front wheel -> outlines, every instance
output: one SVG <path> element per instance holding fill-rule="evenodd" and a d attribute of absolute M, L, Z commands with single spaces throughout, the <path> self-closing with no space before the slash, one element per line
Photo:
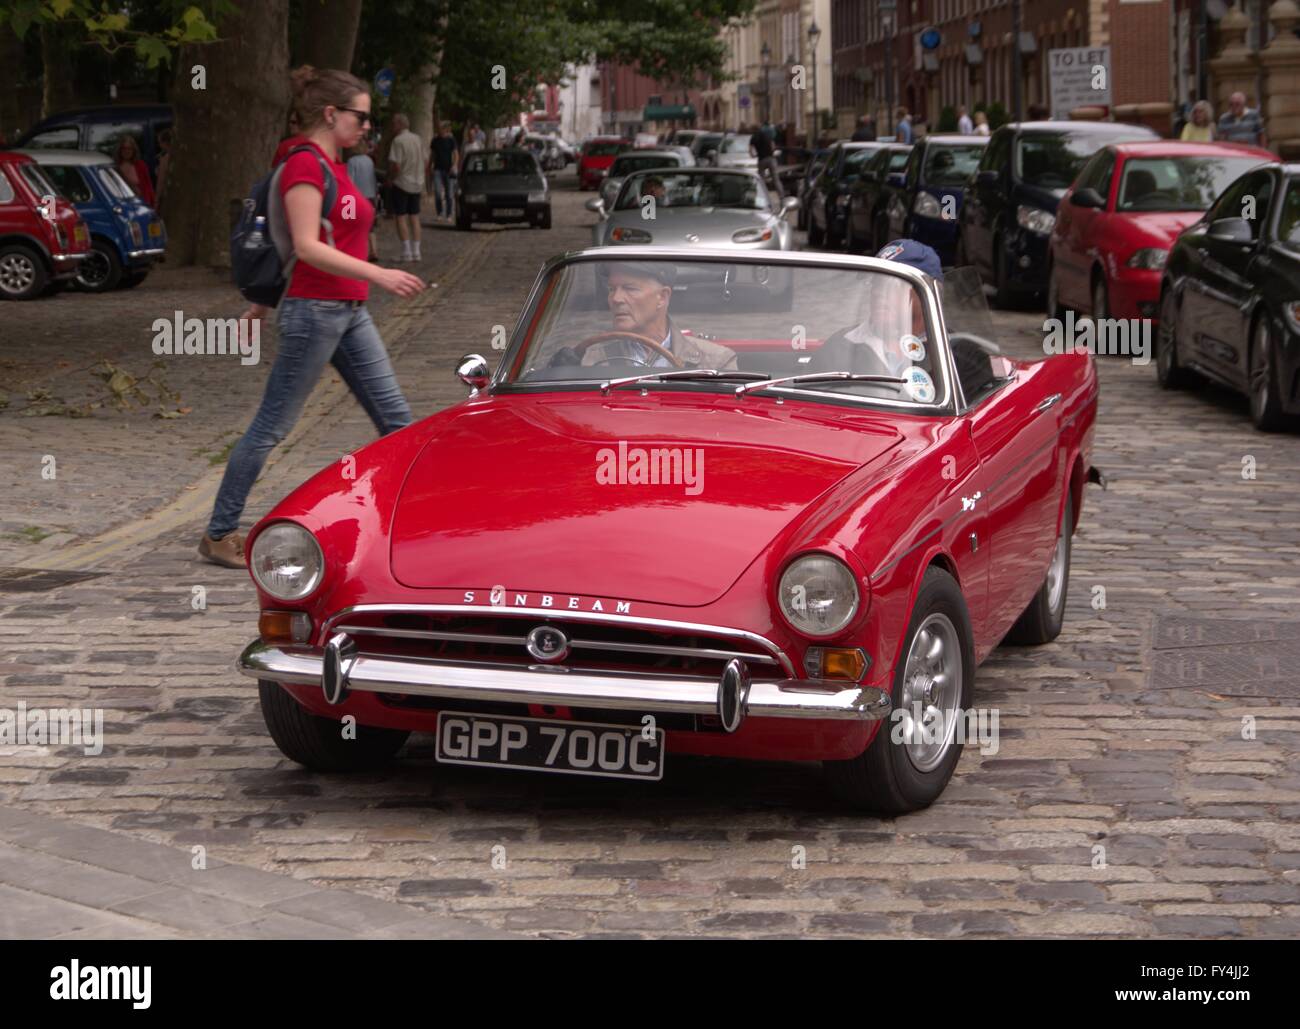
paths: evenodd
<path fill-rule="evenodd" d="M 1277 379 L 1274 350 L 1271 344 L 1267 312 L 1260 312 L 1252 334 L 1249 379 L 1251 417 L 1256 428 L 1262 431 L 1276 431 L 1284 426 L 1285 419 Z"/>
<path fill-rule="evenodd" d="M 1049 263 L 1048 274 L 1047 313 L 1049 317 L 1064 322 L 1066 315 L 1066 308 L 1060 301 L 1058 280 L 1053 261 L 1053 263 Z"/>
<path fill-rule="evenodd" d="M 538 228 L 549 230 L 552 225 L 551 209 L 548 207 L 537 219 L 535 223 Z"/>
<path fill-rule="evenodd" d="M 273 740 L 286 757 L 314 771 L 327 772 L 347 772 L 371 769 L 387 763 L 405 743 L 410 732 L 360 725 L 350 726 L 349 734 L 356 738 L 347 738 L 342 720 L 322 718 L 311 714 L 277 683 L 259 679 L 259 699 L 265 722 Z"/>
<path fill-rule="evenodd" d="M 1055 639 L 1062 629 L 1070 566 L 1073 523 L 1072 498 L 1067 494 L 1064 509 L 1048 571 L 1039 590 L 1007 635 L 1006 642 L 1021 645 L 1036 645 L 1048 643 Z"/>
<path fill-rule="evenodd" d="M 1177 333 L 1177 307 L 1172 288 L 1164 290 L 1161 298 L 1159 320 L 1156 336 L 1156 356 L 1157 376 L 1160 386 L 1165 389 L 1176 389 L 1190 384 L 1191 376 L 1179 363 Z"/>
<path fill-rule="evenodd" d="M 890 815 L 926 808 L 942 794 L 959 760 L 963 744 L 957 740 L 959 724 L 972 700 L 975 667 L 973 637 L 968 610 L 957 582 L 943 569 L 932 567 L 925 574 L 915 602 L 901 660 L 895 670 L 893 686 L 894 708 L 889 719 L 880 725 L 870 746 L 858 758 L 823 762 L 828 781 L 836 795 L 854 807 Z"/>
<path fill-rule="evenodd" d="M 27 300 L 43 294 L 48 281 L 48 276 L 43 262 L 38 254 L 27 246 L 16 244 L 0 248 L 0 298 L 11 300 Z"/>

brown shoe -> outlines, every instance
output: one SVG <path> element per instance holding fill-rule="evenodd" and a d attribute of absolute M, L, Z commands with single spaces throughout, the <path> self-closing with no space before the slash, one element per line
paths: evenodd
<path fill-rule="evenodd" d="M 211 563 L 232 568 L 246 568 L 243 535 L 236 531 L 230 533 L 218 540 L 213 540 L 207 533 L 203 536 L 197 551 Z"/>

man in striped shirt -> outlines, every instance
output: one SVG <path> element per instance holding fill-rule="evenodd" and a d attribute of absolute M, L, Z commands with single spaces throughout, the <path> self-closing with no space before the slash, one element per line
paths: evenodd
<path fill-rule="evenodd" d="M 1246 96 L 1240 92 L 1234 92 L 1229 99 L 1229 110 L 1223 114 L 1218 123 L 1216 137 L 1219 142 L 1241 143 L 1263 147 L 1267 146 L 1263 122 L 1257 110 L 1246 108 Z"/>

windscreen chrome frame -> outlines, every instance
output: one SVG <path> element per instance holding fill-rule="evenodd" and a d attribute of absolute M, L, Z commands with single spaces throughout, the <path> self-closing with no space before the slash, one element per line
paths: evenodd
<path fill-rule="evenodd" d="M 588 248 L 556 255 L 543 264 L 513 330 L 510 343 L 495 370 L 485 392 L 495 394 L 499 387 L 522 387 L 521 392 L 543 392 L 547 388 L 581 387 L 599 390 L 599 379 L 547 380 L 534 384 L 505 382 L 506 373 L 523 347 L 526 328 L 532 321 L 549 277 L 565 265 L 599 261 L 669 260 L 733 264 L 790 265 L 796 267 L 819 267 L 838 270 L 855 269 L 877 272 L 902 278 L 921 292 L 927 326 L 933 329 L 933 339 L 940 340 L 945 383 L 944 396 L 933 405 L 790 386 L 775 386 L 759 393 L 798 398 L 851 402 L 854 406 L 877 407 L 882 406 L 912 413 L 955 415 L 966 408 L 944 322 L 937 283 L 930 277 L 904 264 L 872 257 L 801 252 L 763 251 L 738 251 L 649 246 L 610 246 Z"/>

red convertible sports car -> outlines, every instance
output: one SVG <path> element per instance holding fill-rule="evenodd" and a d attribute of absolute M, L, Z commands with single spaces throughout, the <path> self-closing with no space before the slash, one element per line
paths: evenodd
<path fill-rule="evenodd" d="M 268 730 L 286 756 L 315 770 L 360 769 L 392 758 L 412 731 L 435 733 L 438 762 L 654 781 L 678 754 L 824 762 L 831 787 L 851 804 L 886 813 L 917 809 L 938 798 L 959 759 L 977 666 L 1001 640 L 1044 644 L 1061 631 L 1072 542 L 1091 468 L 1097 384 L 1091 356 L 1076 352 L 1023 363 L 1003 357 L 992 341 L 982 294 L 951 273 L 945 285 L 894 261 L 821 254 L 616 247 L 567 254 L 545 264 L 495 374 L 477 354 L 463 359 L 457 373 L 472 388 L 468 400 L 364 447 L 291 492 L 249 535 L 249 563 L 262 603 L 258 637 L 239 658 L 240 671 L 257 680 Z"/>

